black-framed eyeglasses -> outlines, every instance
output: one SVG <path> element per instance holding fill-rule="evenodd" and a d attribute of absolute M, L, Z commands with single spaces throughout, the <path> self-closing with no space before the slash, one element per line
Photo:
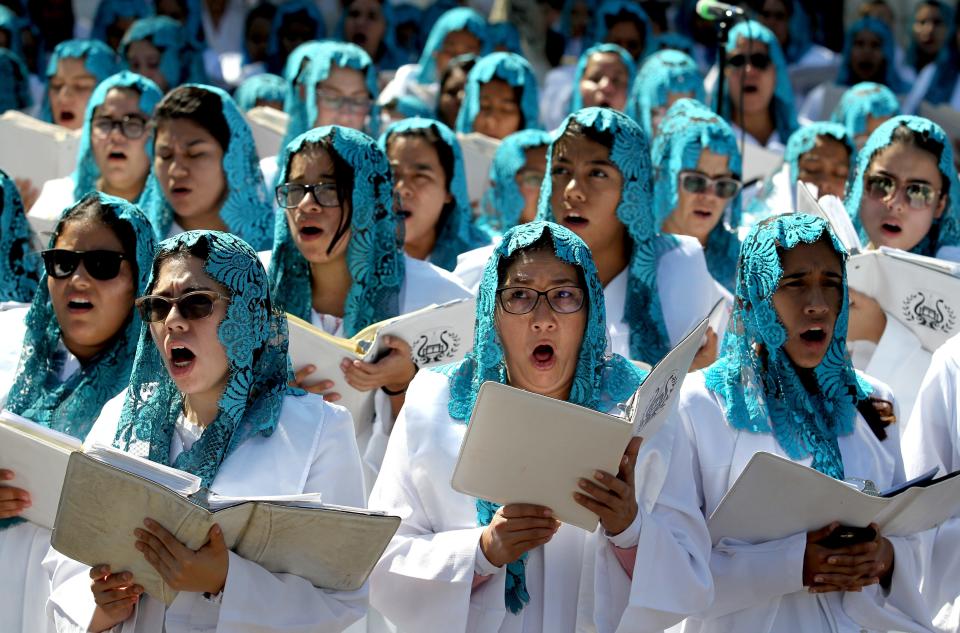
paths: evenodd
<path fill-rule="evenodd" d="M 40 252 L 47 274 L 54 279 L 65 279 L 73 274 L 82 262 L 85 269 L 90 276 L 96 280 L 105 281 L 118 277 L 122 261 L 128 258 L 124 253 L 106 250 L 76 251 L 61 249 L 50 249 Z"/>
<path fill-rule="evenodd" d="M 132 140 L 140 138 L 146 132 L 148 125 L 147 119 L 138 115 L 126 115 L 119 119 L 114 119 L 108 116 L 103 115 L 94 117 L 92 124 L 93 130 L 103 137 L 109 136 L 113 129 L 119 129 L 124 137 Z"/>
<path fill-rule="evenodd" d="M 509 286 L 497 289 L 497 295 L 501 308 L 509 314 L 520 315 L 532 312 L 538 304 L 541 297 L 545 298 L 548 304 L 553 311 L 560 314 L 569 314 L 577 312 L 584 306 L 585 292 L 582 288 L 575 286 L 560 286 L 541 291 L 532 288 L 515 286 Z"/>
<path fill-rule="evenodd" d="M 276 199 L 279 206 L 288 209 L 296 208 L 308 194 L 312 195 L 316 203 L 322 207 L 340 207 L 340 202 L 336 184 L 332 183 L 303 184 L 293 183 L 286 183 L 276 186 Z"/>
<path fill-rule="evenodd" d="M 866 177 L 866 193 L 872 198 L 884 202 L 889 202 L 895 199 L 899 191 L 903 189 L 908 205 L 914 209 L 925 209 L 930 208 L 937 202 L 940 192 L 929 183 L 911 182 L 901 185 L 893 177 L 881 174 L 873 174 Z"/>
<path fill-rule="evenodd" d="M 711 192 L 718 197 L 724 199 L 732 199 L 738 194 L 743 184 L 738 179 L 727 177 L 711 178 L 699 172 L 695 171 L 684 170 L 680 172 L 680 183 L 684 191 L 695 194 L 701 194 Z"/>
<path fill-rule="evenodd" d="M 733 55 L 727 60 L 727 64 L 732 68 L 737 69 L 744 67 L 749 63 L 750 66 L 761 71 L 766 70 L 772 62 L 771 56 L 765 53 L 753 53 L 749 55 L 741 54 Z"/>
<path fill-rule="evenodd" d="M 325 91 L 317 88 L 316 93 L 317 100 L 322 103 L 325 107 L 335 110 L 358 114 L 365 114 L 369 112 L 372 107 L 372 100 L 367 97 L 348 97 Z"/>
<path fill-rule="evenodd" d="M 183 294 L 179 297 L 174 298 L 157 295 L 146 295 L 136 299 L 135 304 L 139 311 L 142 319 L 149 323 L 165 320 L 175 304 L 180 313 L 186 320 L 195 320 L 205 318 L 211 315 L 215 304 L 219 299 L 229 303 L 229 298 L 214 291 L 198 290 Z"/>

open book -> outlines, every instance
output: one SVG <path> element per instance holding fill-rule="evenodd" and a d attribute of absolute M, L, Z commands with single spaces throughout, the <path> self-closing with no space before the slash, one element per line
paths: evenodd
<path fill-rule="evenodd" d="M 860 238 L 841 200 L 831 194 L 818 199 L 816 186 L 798 180 L 796 188 L 797 199 L 796 204 L 797 211 L 825 219 L 829 224 L 834 233 L 851 254 L 855 254 L 863 250 Z"/>
<path fill-rule="evenodd" d="M 289 353 L 295 371 L 307 365 L 314 365 L 316 369 L 311 380 L 328 379 L 335 382 L 334 390 L 342 397 L 337 403 L 351 411 L 358 434 L 372 421 L 374 391 L 365 392 L 354 389 L 344 379 L 339 365 L 343 358 L 354 358 L 368 362 L 374 361 L 388 350 L 381 340 L 386 335 L 395 336 L 407 342 L 412 347 L 412 360 L 420 368 L 461 360 L 473 344 L 475 317 L 475 299 L 471 298 L 437 304 L 368 326 L 349 339 L 333 336 L 303 320 L 288 314 L 289 336 Z"/>
<path fill-rule="evenodd" d="M 489 185 L 489 169 L 501 141 L 482 134 L 474 132 L 466 134 L 457 134 L 463 157 L 470 203 L 476 215 L 480 208 L 480 203 Z"/>
<path fill-rule="evenodd" d="M 80 132 L 68 130 L 60 126 L 39 120 L 14 110 L 10 110 L 0 115 L 0 168 L 14 178 L 29 178 L 38 189 L 48 180 L 68 176 L 75 169 Z"/>
<path fill-rule="evenodd" d="M 843 482 L 805 466 L 770 453 L 760 452 L 755 454 L 709 519 L 708 526 L 714 544 L 724 537 L 750 543 L 760 543 L 822 528 L 835 521 L 847 526 L 863 527 L 876 522 L 884 536 L 903 536 L 927 530 L 960 513 L 960 477 L 955 473 L 938 479 L 922 481 L 889 497 L 866 494 Z"/>
<path fill-rule="evenodd" d="M 778 171 L 783 163 L 783 155 L 750 143 L 745 143 L 743 147 L 742 170 L 741 179 L 745 187 L 757 181 L 764 181 Z"/>
<path fill-rule="evenodd" d="M 281 144 L 287 129 L 289 119 L 289 115 L 284 112 L 268 107 L 258 106 L 248 111 L 244 115 L 251 130 L 255 143 L 258 155 L 261 159 L 278 155 L 281 149 Z"/>
<path fill-rule="evenodd" d="M 891 319 L 895 318 L 916 335 L 925 349 L 933 353 L 948 339 L 960 332 L 960 264 L 914 254 L 886 247 L 851 257 L 847 265 L 848 282 L 851 287 L 875 299 Z"/>
<path fill-rule="evenodd" d="M 81 440 L 37 424 L 5 409 L 0 415 L 0 468 L 11 470 L 15 473 L 15 479 L 7 482 L 12 486 L 26 490 L 30 493 L 32 505 L 21 514 L 22 518 L 49 529 L 53 528 L 65 475 L 70 454 L 81 449 Z"/>
<path fill-rule="evenodd" d="M 599 517 L 572 499 L 580 478 L 592 479 L 596 469 L 617 474 L 623 453 L 632 436 L 648 439 L 656 433 L 673 411 L 684 379 L 701 344 L 710 320 L 709 315 L 656 365 L 627 403 L 621 405 L 622 415 L 612 415 L 494 382 L 486 382 L 481 386 L 460 451 L 451 484 L 456 491 L 502 504 L 529 503 L 550 507 L 557 519 L 590 531 L 596 528 Z M 723 309 L 721 301 L 713 310 Z"/>
<path fill-rule="evenodd" d="M 192 550 L 202 547 L 214 522 L 221 527 L 227 546 L 239 555 L 275 573 L 288 573 L 303 577 L 316 586 L 334 590 L 354 590 L 361 587 L 397 529 L 401 519 L 366 510 L 322 505 L 319 494 L 252 498 L 224 498 L 200 489 L 200 480 L 193 475 L 96 444 L 85 453 L 74 453 L 70 459 L 51 543 L 58 552 L 88 565 L 109 564 L 114 571 L 128 570 L 147 593 L 169 605 L 178 593 L 169 587 L 135 547 L 134 531 L 147 516 L 158 522 Z"/>

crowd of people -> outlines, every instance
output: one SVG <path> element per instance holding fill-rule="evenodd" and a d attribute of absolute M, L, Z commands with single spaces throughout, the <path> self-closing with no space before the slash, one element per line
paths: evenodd
<path fill-rule="evenodd" d="M 828 49 L 824 13 L 798 0 L 748 0 L 722 40 L 689 0 L 490 0 L 415 2 L 384 0 L 101 0 L 90 20 L 75 15 L 69 1 L 0 1 L 0 111 L 17 111 L 80 134 L 73 174 L 40 182 L 0 173 L 0 402 L 5 410 L 93 445 L 102 444 L 196 475 L 210 491 L 239 498 L 320 493 L 324 502 L 400 516 L 400 526 L 366 583 L 355 592 L 324 589 L 293 573 L 273 573 L 228 548 L 217 525 L 196 551 L 148 516 L 128 539 L 177 594 L 171 604 L 147 593 L 128 570 L 81 564 L 50 547 L 51 531 L 22 518 L 33 494 L 0 462 L 0 630 L 7 632 L 365 631 L 376 632 L 960 632 L 960 516 L 917 534 L 885 534 L 879 527 L 855 544 L 835 543 L 836 522 L 759 544 L 711 536 L 706 522 L 756 452 L 773 453 L 839 480 L 862 479 L 886 490 L 936 468 L 943 475 L 960 469 L 960 336 L 932 350 L 875 298 L 848 285 L 849 246 L 836 224 L 797 207 L 802 182 L 843 210 L 865 251 L 903 252 L 960 263 L 960 125 L 951 130 L 949 111 L 960 108 L 960 13 L 946 0 L 919 0 L 898 18 L 888 0 L 859 2 L 839 50 Z M 559 521 L 550 508 L 524 503 L 501 505 L 455 491 L 450 481 L 481 385 L 491 381 L 616 415 L 655 365 L 720 303 L 726 308 L 702 341 L 668 423 L 648 441 L 631 440 L 616 472 L 597 471 L 569 494 L 600 519 L 594 533 Z M 465 359 L 435 368 L 418 368 L 408 340 L 388 336 L 385 353 L 371 362 L 344 358 L 334 376 L 290 363 L 287 313 L 345 339 L 373 324 L 435 304 L 476 297 L 475 335 Z M 276 155 L 259 155 L 248 117 L 256 107 L 281 111 L 286 130 Z M 479 136 L 496 145 L 479 197 L 473 198 L 467 140 Z M 374 394 L 370 420 L 356 420 L 337 403 L 344 385 Z M 56 228 L 39 248 L 30 220 L 47 217 Z"/>

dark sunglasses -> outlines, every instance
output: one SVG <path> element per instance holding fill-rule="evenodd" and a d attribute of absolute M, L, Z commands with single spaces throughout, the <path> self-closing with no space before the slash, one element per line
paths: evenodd
<path fill-rule="evenodd" d="M 694 171 L 682 171 L 680 174 L 680 180 L 682 188 L 689 193 L 700 194 L 710 191 L 716 196 L 723 199 L 731 199 L 736 196 L 739 192 L 742 186 L 741 182 L 733 178 L 723 177 L 714 179 Z"/>
<path fill-rule="evenodd" d="M 181 315 L 188 320 L 195 320 L 209 317 L 217 300 L 229 302 L 229 298 L 213 291 L 198 290 L 186 293 L 177 298 L 173 298 L 156 295 L 148 295 L 138 298 L 135 302 L 143 321 L 150 323 L 165 320 L 175 304 Z"/>
<path fill-rule="evenodd" d="M 761 71 L 766 70 L 770 65 L 772 61 L 771 57 L 765 53 L 753 53 L 749 55 L 738 54 L 731 57 L 727 60 L 727 64 L 732 68 L 738 69 L 744 67 L 749 63 L 750 66 Z"/>
<path fill-rule="evenodd" d="M 64 279 L 72 275 L 82 262 L 87 273 L 94 279 L 104 281 L 117 277 L 122 261 L 128 258 L 124 253 L 106 250 L 74 251 L 63 249 L 50 249 L 41 252 L 47 274 L 54 279 Z"/>

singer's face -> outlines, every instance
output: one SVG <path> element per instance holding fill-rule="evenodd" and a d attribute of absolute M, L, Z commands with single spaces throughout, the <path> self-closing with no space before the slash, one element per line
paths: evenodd
<path fill-rule="evenodd" d="M 767 110 L 773 98 L 776 81 L 776 70 L 767 45 L 755 40 L 740 39 L 735 49 L 728 54 L 728 60 L 743 59 L 745 63 L 738 67 L 728 66 L 726 70 L 730 99 L 735 109 L 739 109 L 740 98 L 742 90 L 742 110 L 744 114 L 756 113 Z M 765 69 L 753 64 L 758 56 L 766 58 Z"/>

